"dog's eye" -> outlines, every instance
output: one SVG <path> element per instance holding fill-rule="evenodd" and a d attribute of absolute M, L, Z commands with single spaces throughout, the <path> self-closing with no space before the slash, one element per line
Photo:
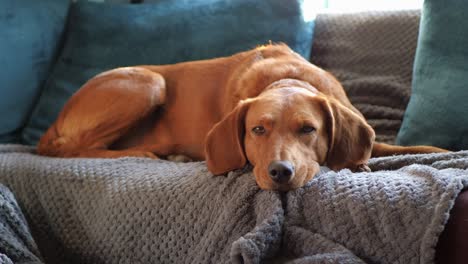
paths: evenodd
<path fill-rule="evenodd" d="M 311 126 L 306 125 L 304 126 L 300 129 L 300 133 L 307 134 L 314 132 L 316 130 L 315 128 Z"/>
<path fill-rule="evenodd" d="M 264 134 L 265 132 L 265 128 L 262 126 L 257 126 L 253 128 L 252 131 L 254 133 L 258 135 Z"/>

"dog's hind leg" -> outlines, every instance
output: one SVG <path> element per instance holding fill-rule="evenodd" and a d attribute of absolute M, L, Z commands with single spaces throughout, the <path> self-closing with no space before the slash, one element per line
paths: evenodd
<path fill-rule="evenodd" d="M 140 121 L 155 111 L 158 106 L 164 103 L 166 95 L 165 79 L 159 74 L 139 67 L 128 67 L 111 70 L 98 75 L 91 79 L 76 93 L 69 99 L 56 121 L 42 137 L 38 145 L 38 154 L 61 157 L 94 157 L 109 158 L 127 156 L 156 157 L 152 152 L 133 150 L 108 150 L 109 146 L 123 135 Z"/>

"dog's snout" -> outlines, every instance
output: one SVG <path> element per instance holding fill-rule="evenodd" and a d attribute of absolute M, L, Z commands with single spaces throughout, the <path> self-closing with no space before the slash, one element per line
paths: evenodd
<path fill-rule="evenodd" d="M 285 183 L 289 181 L 294 175 L 294 167 L 291 162 L 287 161 L 274 161 L 269 164 L 268 169 L 269 176 L 276 182 L 279 183 Z"/>

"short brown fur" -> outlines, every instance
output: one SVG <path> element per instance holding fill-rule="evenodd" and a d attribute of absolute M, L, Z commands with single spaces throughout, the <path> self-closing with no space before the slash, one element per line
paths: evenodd
<path fill-rule="evenodd" d="M 374 142 L 374 132 L 357 109 L 352 106 L 339 82 L 330 74 L 307 61 L 282 43 L 254 49 L 228 57 L 170 65 L 154 66 L 147 65 L 114 69 L 98 75 L 87 82 L 68 101 L 55 122 L 42 137 L 38 145 L 38 154 L 59 157 L 77 157 L 110 158 L 128 156 L 158 158 L 175 154 L 187 156 L 195 160 L 206 160 L 209 169 L 215 176 L 242 167 L 249 161 L 254 167 L 254 175 L 259 186 L 264 189 L 288 190 L 302 186 L 318 172 L 320 165 L 326 165 L 335 170 L 349 168 L 355 171 L 368 170 L 367 161 L 372 156 L 412 153 L 445 152 L 445 150 L 428 146 L 400 147 Z M 295 172 L 290 182 L 278 184 L 269 177 L 267 169 L 269 163 L 276 160 L 287 160 L 294 165 Z M 260 135 L 252 132 L 253 127 L 262 125 L 266 132 Z M 304 126 L 314 127 L 314 131 L 310 133 L 297 132 Z"/>

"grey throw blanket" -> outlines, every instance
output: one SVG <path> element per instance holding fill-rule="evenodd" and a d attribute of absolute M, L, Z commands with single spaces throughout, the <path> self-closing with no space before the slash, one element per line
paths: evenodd
<path fill-rule="evenodd" d="M 42 263 L 39 251 L 32 236 L 31 235 L 25 219 L 17 203 L 13 194 L 4 186 L 0 184 L 0 264 L 38 264 Z"/>
<path fill-rule="evenodd" d="M 256 263 L 272 256 L 277 252 L 281 242 L 281 226 L 284 216 L 279 194 L 271 192 L 260 192 L 252 176 L 247 174 L 240 176 L 238 172 L 233 172 L 225 177 L 213 177 L 202 162 L 185 164 L 137 158 L 109 159 L 54 159 L 28 154 L 33 149 L 20 146 L 3 146 L 0 151 L 0 180 L 14 192 L 26 215 L 37 243 L 47 263 L 227 263 L 233 251 L 233 259 L 245 258 L 247 263 Z"/>
<path fill-rule="evenodd" d="M 284 194 L 259 190 L 250 172 L 233 172 L 225 176 L 213 177 L 207 171 L 204 162 L 184 164 L 135 158 L 109 159 L 64 159 L 41 157 L 33 154 L 31 148 L 11 145 L 0 147 L 0 181 L 12 190 L 24 212 L 43 257 L 47 263 L 255 263 L 263 262 L 326 263 L 432 263 L 438 237 L 442 231 L 456 196 L 468 183 L 468 152 L 432 155 L 399 156 L 372 160 L 370 166 L 377 171 L 370 173 L 352 173 L 348 170 L 323 172 L 303 188 Z M 423 163 L 427 165 L 406 165 L 410 163 Z"/>
<path fill-rule="evenodd" d="M 418 34 L 420 11 L 415 10 L 403 11 L 378 11 L 344 14 L 318 14 L 315 25 L 311 61 L 316 64 L 333 73 L 342 83 L 351 101 L 364 115 L 370 124 L 376 131 L 378 141 L 390 143 L 394 142 L 410 97 L 411 91 L 412 70 Z"/>

